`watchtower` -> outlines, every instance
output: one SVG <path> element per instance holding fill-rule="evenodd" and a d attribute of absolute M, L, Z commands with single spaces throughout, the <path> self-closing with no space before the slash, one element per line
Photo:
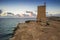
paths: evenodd
<path fill-rule="evenodd" d="M 38 6 L 38 10 L 37 17 L 37 21 L 40 23 L 46 23 L 46 3 L 43 4 L 45 5 Z"/>

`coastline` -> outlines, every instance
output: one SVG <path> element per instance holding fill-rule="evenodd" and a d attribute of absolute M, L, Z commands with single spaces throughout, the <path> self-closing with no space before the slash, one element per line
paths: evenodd
<path fill-rule="evenodd" d="M 10 40 L 52 40 L 50 39 L 55 40 L 59 40 L 60 38 L 59 39 L 60 35 L 59 37 L 60 33 L 59 35 L 60 31 L 59 33 L 60 29 L 59 30 L 60 26 L 59 28 L 60 24 L 59 26 L 60 22 L 54 21 L 53 20 L 49 22 L 51 24 L 46 26 L 40 26 L 42 25 L 38 24 L 35 22 L 22 23 L 19 23 L 19 25 L 17 25 L 17 29 L 15 30 L 14 35 L 11 39 L 10 37 Z"/>

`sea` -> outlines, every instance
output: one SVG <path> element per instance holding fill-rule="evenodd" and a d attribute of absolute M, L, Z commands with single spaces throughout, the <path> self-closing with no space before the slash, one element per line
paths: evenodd
<path fill-rule="evenodd" d="M 0 18 L 0 40 L 8 40 L 12 37 L 13 31 L 19 22 L 20 23 L 25 23 L 25 21 L 30 20 L 36 20 L 36 18 Z"/>

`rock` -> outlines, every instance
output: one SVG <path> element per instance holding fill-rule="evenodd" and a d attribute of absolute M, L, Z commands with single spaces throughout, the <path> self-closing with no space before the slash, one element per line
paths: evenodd
<path fill-rule="evenodd" d="M 38 24 L 36 22 L 30 22 L 30 23 L 21 23 L 21 24 L 19 24 L 19 27 L 18 30 L 15 31 L 14 37 L 11 38 L 10 40 L 60 40 L 60 34 L 59 33 L 60 33 L 60 29 L 59 29 L 60 28 L 59 26 L 59 24 L 56 23 L 56 25 L 51 24 L 51 25 L 48 26 L 42 26 Z M 53 27 L 55 26 L 56 28 Z M 58 27 L 56 25 L 58 25 Z M 59 28 L 58 28 L 59 27 Z"/>

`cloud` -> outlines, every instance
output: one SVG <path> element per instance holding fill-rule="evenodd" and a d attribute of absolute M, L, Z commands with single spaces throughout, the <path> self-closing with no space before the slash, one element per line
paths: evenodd
<path fill-rule="evenodd" d="M 2 12 L 2 10 L 0 10 L 0 15 Z"/>
<path fill-rule="evenodd" d="M 7 12 L 7 16 L 14 16 L 14 14 L 10 12 Z"/>

